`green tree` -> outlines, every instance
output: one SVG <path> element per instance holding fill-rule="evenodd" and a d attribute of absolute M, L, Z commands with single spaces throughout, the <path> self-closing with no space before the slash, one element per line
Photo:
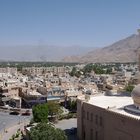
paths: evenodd
<path fill-rule="evenodd" d="M 87 64 L 83 69 L 84 74 L 89 73 L 92 71 L 94 66 L 92 65 L 94 64 Z"/>
<path fill-rule="evenodd" d="M 65 132 L 60 129 L 58 129 L 54 127 L 49 124 L 45 123 L 41 123 L 36 126 L 31 128 L 31 130 L 29 134 L 30 135 L 30 139 L 33 140 L 67 140 L 67 135 L 66 137 Z"/>
<path fill-rule="evenodd" d="M 78 70 L 75 74 L 75 75 L 78 79 L 81 75 L 81 72 L 79 71 Z"/>
<path fill-rule="evenodd" d="M 40 104 L 35 106 L 34 106 L 32 110 L 33 110 L 33 118 L 35 122 L 48 122 L 48 105 L 46 104 Z"/>
<path fill-rule="evenodd" d="M 54 115 L 58 115 L 62 113 L 63 112 L 62 109 L 61 109 L 59 104 L 57 104 L 59 103 L 54 101 L 50 101 L 47 103 L 48 107 L 48 114 L 52 117 Z"/>
<path fill-rule="evenodd" d="M 71 73 L 70 71 L 70 76 L 75 76 L 75 75 L 77 71 L 75 67 L 73 67 Z"/>
<path fill-rule="evenodd" d="M 133 88 L 134 90 L 134 85 L 132 85 L 128 84 L 125 88 L 126 91 L 131 92 L 132 92 Z"/>
<path fill-rule="evenodd" d="M 103 69 L 107 67 L 97 64 L 93 65 L 94 64 L 88 64 L 83 68 L 82 72 L 83 70 L 84 74 L 91 73 L 91 71 L 93 71 L 97 74 L 106 74 L 106 70 Z M 108 67 L 107 72 L 108 73 L 110 73 L 111 68 L 110 70 Z"/>
<path fill-rule="evenodd" d="M 105 74 L 105 72 L 102 67 L 103 66 L 95 65 L 94 64 L 93 69 L 96 74 Z"/>
<path fill-rule="evenodd" d="M 71 110 L 75 110 L 76 112 L 77 108 L 77 101 L 72 100 L 74 101 L 69 101 L 68 106 L 69 104 L 69 109 Z"/>
<path fill-rule="evenodd" d="M 112 68 L 107 68 L 106 73 L 107 74 L 111 74 L 112 72 Z"/>

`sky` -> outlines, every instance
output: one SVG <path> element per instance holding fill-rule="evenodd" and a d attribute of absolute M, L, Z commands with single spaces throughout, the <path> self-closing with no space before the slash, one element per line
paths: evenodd
<path fill-rule="evenodd" d="M 139 28 L 140 20 L 140 0 L 0 0 L 0 46 L 12 46 L 17 45 L 21 46 L 28 45 L 43 45 L 68 46 L 72 46 L 97 47 L 103 47 L 111 44 L 119 40 L 127 37 L 133 34 L 137 33 L 137 28 Z"/>

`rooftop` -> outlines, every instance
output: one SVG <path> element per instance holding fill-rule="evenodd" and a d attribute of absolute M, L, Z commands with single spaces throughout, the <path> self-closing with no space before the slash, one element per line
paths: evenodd
<path fill-rule="evenodd" d="M 39 92 L 33 91 L 28 93 L 29 95 L 33 95 L 40 96 L 41 94 Z"/>
<path fill-rule="evenodd" d="M 99 96 L 94 96 L 90 97 L 89 101 L 87 102 L 90 104 L 94 104 L 92 105 L 98 106 L 105 109 L 109 109 L 111 111 L 125 115 L 133 118 L 140 119 L 140 115 L 136 115 L 128 112 L 123 109 L 125 108 L 123 107 L 128 106 L 133 104 L 133 101 L 131 97 L 123 96 L 107 96 L 101 95 Z"/>

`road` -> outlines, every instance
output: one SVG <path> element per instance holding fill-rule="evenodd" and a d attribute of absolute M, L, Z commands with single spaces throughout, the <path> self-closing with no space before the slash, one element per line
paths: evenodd
<path fill-rule="evenodd" d="M 22 124 L 18 124 L 11 127 L 7 129 L 7 133 L 3 132 L 2 131 L 0 140 L 9 140 L 12 136 L 14 133 L 15 135 L 18 129 L 23 130 L 24 130 L 24 123 L 20 123 Z"/>
<path fill-rule="evenodd" d="M 11 128 L 16 126 L 22 123 L 23 124 L 27 122 L 29 122 L 29 121 L 31 118 L 31 116 L 27 116 L 13 115 L 9 115 L 9 113 L 0 112 L 0 134 L 3 134 L 4 132 L 4 130 L 12 129 Z"/>
<path fill-rule="evenodd" d="M 59 128 L 63 130 L 70 129 L 74 127 L 77 128 L 77 119 L 76 118 L 72 119 L 74 118 L 71 119 L 67 119 L 59 121 L 56 125 L 55 123 L 56 128 Z"/>
<path fill-rule="evenodd" d="M 73 128 L 77 128 L 77 119 L 75 118 L 73 119 L 68 119 L 59 121 L 57 124 L 55 124 L 56 129 L 57 128 L 59 128 L 65 131 L 68 130 L 72 129 Z M 77 140 L 77 134 L 74 134 L 70 135 L 66 135 L 68 136 L 68 140 Z"/>

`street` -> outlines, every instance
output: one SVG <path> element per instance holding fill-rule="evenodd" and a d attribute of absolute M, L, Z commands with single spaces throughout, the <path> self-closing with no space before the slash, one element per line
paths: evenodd
<path fill-rule="evenodd" d="M 73 128 L 77 128 L 77 119 L 73 118 L 75 119 L 71 118 L 73 119 L 68 119 L 59 121 L 56 125 L 55 123 L 55 127 L 58 128 L 59 128 L 65 131 L 66 132 L 67 131 L 71 132 L 69 131 Z M 73 134 L 68 134 L 66 133 L 68 137 L 68 140 L 77 140 L 77 133 Z"/>
<path fill-rule="evenodd" d="M 0 133 L 1 135 L 4 134 L 4 131 L 9 130 L 13 128 L 15 129 L 16 130 L 14 127 L 15 127 L 20 124 L 24 125 L 23 124 L 25 123 L 26 125 L 26 122 L 29 122 L 32 116 L 27 116 L 13 115 L 9 115 L 9 113 L 0 112 Z M 8 132 L 7 135 L 9 135 Z"/>

